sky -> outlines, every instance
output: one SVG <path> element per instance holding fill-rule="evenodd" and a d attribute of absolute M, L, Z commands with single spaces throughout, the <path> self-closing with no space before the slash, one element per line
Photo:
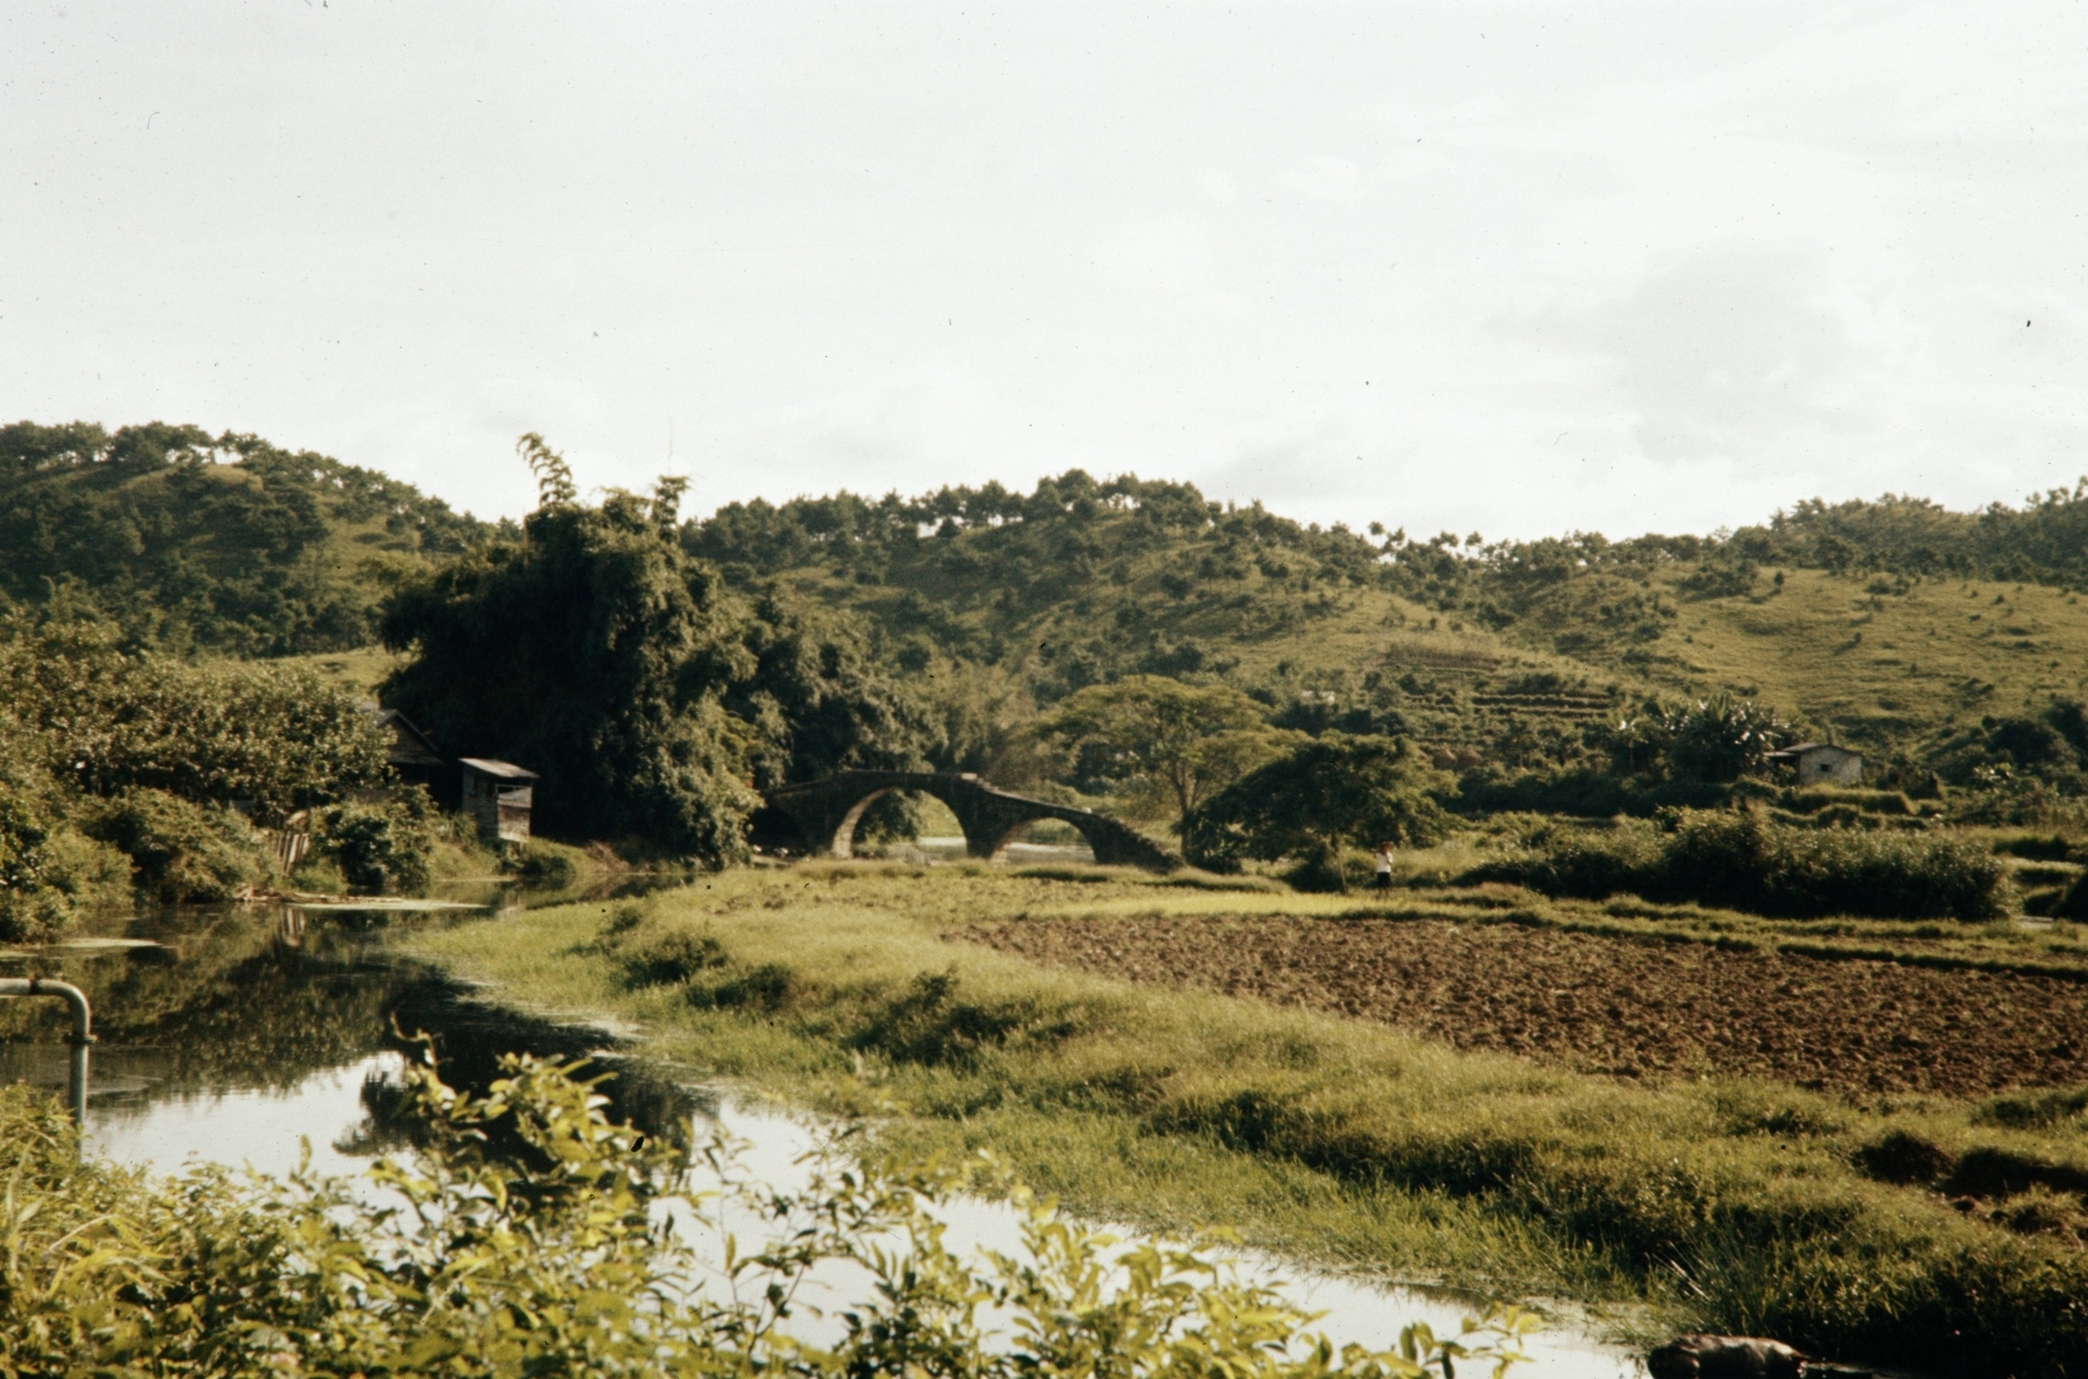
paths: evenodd
<path fill-rule="evenodd" d="M 527 511 L 535 490 L 513 442 L 535 430 L 567 454 L 583 487 L 645 487 L 661 472 L 691 477 L 684 511 L 847 488 L 877 495 L 996 480 L 1020 489 L 1066 468 L 1174 479 L 1304 520 L 1515 537 L 1738 527 L 1798 501 L 1915 493 L 1964 509 L 2072 484 L 2088 467 L 2088 10 L 2078 3 L 1184 4 L 958 3 L 369 3 L 347 0 L 17 3 L 0 8 L 0 419 L 195 422 L 382 469 L 487 518 Z"/>

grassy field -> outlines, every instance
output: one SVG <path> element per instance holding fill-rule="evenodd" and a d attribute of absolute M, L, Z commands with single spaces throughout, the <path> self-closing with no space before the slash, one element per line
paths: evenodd
<path fill-rule="evenodd" d="M 1337 1268 L 1487 1292 L 1621 1306 L 1653 1327 L 1687 1323 L 1781 1336 L 1821 1352 L 1989 1373 L 2077 1373 L 2088 1350 L 2088 1287 L 2079 1193 L 2088 1186 L 2087 1099 L 2064 1090 L 2020 1089 L 1975 1101 L 1930 1094 L 1845 1096 L 1697 1070 L 1625 1080 L 1433 1042 L 1376 1019 L 1038 963 L 977 941 L 979 926 L 1208 921 L 1213 943 L 1245 916 L 1341 927 L 1359 903 L 1084 870 L 1023 874 L 993 868 L 810 864 L 726 873 L 646 901 L 562 907 L 417 933 L 408 945 L 516 1005 L 624 1028 L 649 1056 L 811 1109 L 878 1117 L 894 1150 L 938 1154 L 991 1145 L 1028 1179 L 1086 1213 L 1158 1227 L 1229 1223 L 1256 1243 Z M 1515 921 L 1537 931 L 1602 930 L 1620 942 L 1862 945 L 1982 979 L 1977 963 L 2082 965 L 2072 941 L 2000 927 L 1960 934 L 1886 925 L 1777 926 L 1703 910 L 1544 905 L 1498 892 L 1410 892 L 1369 909 L 1374 922 Z"/>
<path fill-rule="evenodd" d="M 375 700 L 377 685 L 407 659 L 401 654 L 388 651 L 381 647 L 365 647 L 351 651 L 324 653 L 282 658 L 282 663 L 306 667 L 340 689 Z"/>
<path fill-rule="evenodd" d="M 2022 711 L 2055 695 L 2079 698 L 2088 687 L 2088 613 L 2073 593 L 2035 585 L 1949 580 L 1860 579 L 1793 569 L 1779 586 L 1765 583 L 1753 594 L 1682 603 L 1674 629 L 1659 643 L 1665 655 L 1642 667 L 1649 679 L 1689 690 L 1724 688 L 1751 693 L 1856 742 L 1922 735 L 1947 722 Z"/>
<path fill-rule="evenodd" d="M 1672 609 L 1672 618 L 1642 623 L 1655 637 L 1604 642 L 1583 632 L 1625 593 L 1623 582 L 1584 575 L 1535 600 L 1527 615 L 1496 634 L 1467 624 L 1441 633 L 1498 659 L 1510 677 L 1541 665 L 1594 686 L 1692 696 L 1725 691 L 1759 700 L 1807 723 L 1813 731 L 1859 747 L 1910 746 L 1947 725 L 2039 709 L 2052 697 L 2088 697 L 2088 612 L 2076 594 L 2050 587 L 1974 580 L 1849 576 L 1797 569 L 1766 573 L 1750 594 L 1709 597 L 1688 591 L 1688 567 L 1656 575 L 1628 595 Z M 1329 636 L 1320 655 L 1342 654 L 1344 642 Z M 1407 626 L 1421 627 L 1426 620 L 1414 609 Z"/>

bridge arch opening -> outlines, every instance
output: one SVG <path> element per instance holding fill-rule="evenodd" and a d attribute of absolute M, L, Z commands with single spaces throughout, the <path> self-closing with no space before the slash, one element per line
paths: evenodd
<path fill-rule="evenodd" d="M 1018 825 L 1000 840 L 993 853 L 994 859 L 1014 863 L 1043 864 L 1091 864 L 1096 860 L 1092 842 L 1077 825 L 1058 818 L 1038 818 Z"/>
<path fill-rule="evenodd" d="M 844 814 L 828 846 L 833 856 L 844 858 L 896 858 L 911 860 L 965 856 L 966 844 L 962 826 L 952 809 L 931 791 L 890 788 L 867 793 Z"/>

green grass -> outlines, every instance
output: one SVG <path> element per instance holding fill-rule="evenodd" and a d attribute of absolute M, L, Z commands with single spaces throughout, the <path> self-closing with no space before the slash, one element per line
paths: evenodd
<path fill-rule="evenodd" d="M 1726 690 L 1758 698 L 1858 746 L 1910 743 L 1948 724 L 2040 707 L 2050 696 L 2081 698 L 2088 691 L 2088 610 L 2072 592 L 2044 586 L 1949 578 L 1906 580 L 1787 568 L 1781 586 L 1764 577 L 1751 594 L 1705 598 L 1680 587 L 1694 567 L 1685 566 L 1654 577 L 1649 588 L 1677 611 L 1657 640 L 1588 652 L 1590 665 L 1673 692 L 1697 694 Z M 1584 614 L 1570 590 L 1593 577 L 1582 577 L 1545 599 L 1507 634 L 1518 646 L 1545 645 L 1574 632 Z"/>
<path fill-rule="evenodd" d="M 377 686 L 406 660 L 405 655 L 374 646 L 349 651 L 318 653 L 281 658 L 282 663 L 307 667 L 331 684 L 349 692 L 375 699 Z"/>
<path fill-rule="evenodd" d="M 1159 1227 L 1229 1223 L 1253 1241 L 1309 1260 L 1463 1288 L 1642 1308 L 1658 1322 L 1777 1334 L 1823 1351 L 1988 1368 L 2075 1363 L 2088 1351 L 2088 1262 L 2054 1237 L 2013 1233 L 1954 1211 L 1934 1194 L 1876 1181 L 1855 1166 L 1865 1150 L 1896 1131 L 1956 1162 L 1984 1151 L 2058 1179 L 2088 1170 L 2088 1145 L 2073 1111 L 1994 1113 L 1939 1099 L 1907 1098 L 1871 1110 L 1780 1085 L 1718 1080 L 1635 1087 L 1431 1045 L 1380 1026 L 1195 991 L 1159 990 L 1036 966 L 941 936 L 974 921 L 1065 913 L 1338 913 L 1358 900 L 1172 886 L 1122 875 L 1021 875 L 995 869 L 821 864 L 725 874 L 629 908 L 584 904 L 420 933 L 409 945 L 520 1006 L 634 1028 L 646 1054 L 826 1113 L 879 1116 L 891 1146 L 924 1153 L 991 1145 L 1026 1177 L 1084 1212 Z M 1548 922 L 1702 931 L 1742 920 L 1684 908 L 1643 915 L 1554 907 Z M 1492 893 L 1399 896 L 1409 913 L 1481 915 L 1511 897 Z M 1874 928 L 1823 938 L 1810 924 L 1808 942 L 1929 941 Z M 2021 945 L 1995 931 L 1952 940 L 2025 955 Z"/>

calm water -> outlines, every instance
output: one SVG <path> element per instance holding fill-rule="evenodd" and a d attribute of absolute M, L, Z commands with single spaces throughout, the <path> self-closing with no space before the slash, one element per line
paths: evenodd
<path fill-rule="evenodd" d="M 378 1127 L 418 1030 L 432 1034 L 449 1080 L 469 1085 L 491 1076 L 496 1055 L 509 1049 L 564 1056 L 613 1053 L 606 1032 L 539 1021 L 483 1005 L 455 983 L 386 951 L 386 925 L 499 922 L 495 911 L 395 914 L 231 907 L 160 914 L 30 960 L 0 958 L 0 974 L 36 970 L 80 984 L 94 1002 L 98 1034 L 87 1129 L 92 1146 L 116 1160 L 171 1171 L 202 1160 L 282 1175 L 295 1167 L 306 1142 L 319 1170 L 355 1175 L 390 1141 Z M 638 1064 L 621 1063 L 610 1090 L 618 1112 L 657 1130 L 676 1120 L 704 1135 L 715 1121 L 747 1145 L 743 1168 L 758 1181 L 785 1184 L 805 1172 L 795 1161 L 814 1142 L 816 1131 L 799 1119 L 725 1098 Z M 1417 1318 L 1454 1332 L 1461 1312 L 1458 1302 L 1310 1275 L 1249 1259 L 1252 1272 L 1291 1279 L 1290 1296 L 1326 1316 L 1319 1325 L 1338 1342 L 1394 1343 L 1400 1326 Z M 0 1000 L 0 1078 L 64 1086 L 61 1002 Z M 1557 1326 L 1531 1348 L 1541 1362 L 1526 1373 L 1574 1379 L 1611 1379 L 1643 1372 L 1628 1352 Z M 1013 1250 L 1021 1239 L 1015 1215 L 997 1204 L 965 1199 L 947 1207 L 953 1246 Z M 860 1279 L 832 1270 L 818 1282 L 835 1304 L 860 1295 Z"/>

